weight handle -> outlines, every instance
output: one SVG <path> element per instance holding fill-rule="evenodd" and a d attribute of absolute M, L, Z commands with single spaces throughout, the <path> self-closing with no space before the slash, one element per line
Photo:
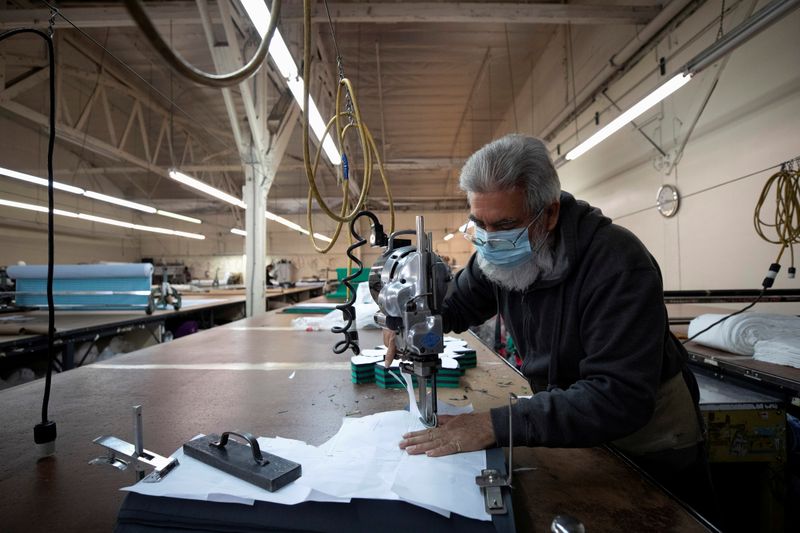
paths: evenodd
<path fill-rule="evenodd" d="M 245 440 L 249 444 L 252 451 L 252 456 L 257 465 L 264 466 L 270 463 L 269 461 L 263 458 L 256 437 L 250 433 L 246 432 L 239 432 L 229 431 L 227 432 L 223 432 L 219 440 L 215 442 L 210 442 L 209 445 L 220 449 L 224 449 L 228 442 L 230 435 L 235 435 Z"/>

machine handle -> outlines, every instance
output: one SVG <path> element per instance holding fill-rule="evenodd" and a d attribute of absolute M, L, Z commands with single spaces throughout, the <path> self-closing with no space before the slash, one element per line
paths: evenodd
<path fill-rule="evenodd" d="M 235 435 L 247 441 L 251 448 L 254 461 L 260 466 L 264 466 L 270 462 L 263 458 L 256 437 L 248 432 L 239 432 L 229 431 L 227 432 L 223 432 L 219 440 L 215 442 L 210 442 L 209 445 L 220 449 L 224 449 L 228 442 L 230 435 Z"/>

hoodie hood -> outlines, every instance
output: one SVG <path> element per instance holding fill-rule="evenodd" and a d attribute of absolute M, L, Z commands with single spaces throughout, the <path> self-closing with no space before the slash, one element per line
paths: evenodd
<path fill-rule="evenodd" d="M 611 223 L 611 219 L 605 216 L 600 209 L 592 206 L 582 200 L 576 200 L 572 194 L 562 191 L 560 198 L 560 206 L 559 219 L 553 232 L 554 238 L 555 266 L 553 272 L 547 277 L 536 281 L 526 290 L 529 291 L 552 287 L 566 280 L 585 253 L 598 229 Z"/>

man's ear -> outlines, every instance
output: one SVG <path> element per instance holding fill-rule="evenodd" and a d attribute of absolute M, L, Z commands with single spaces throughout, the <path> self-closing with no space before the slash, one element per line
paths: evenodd
<path fill-rule="evenodd" d="M 547 231 L 553 231 L 557 224 L 559 218 L 560 208 L 560 201 L 556 201 L 547 208 L 545 213 L 546 217 L 546 225 Z"/>

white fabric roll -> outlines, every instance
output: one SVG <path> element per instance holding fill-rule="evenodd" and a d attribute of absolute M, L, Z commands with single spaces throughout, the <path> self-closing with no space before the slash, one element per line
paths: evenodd
<path fill-rule="evenodd" d="M 755 351 L 755 346 L 758 341 L 770 340 L 781 335 L 795 336 L 800 335 L 800 318 L 792 316 L 762 313 L 743 313 L 730 318 L 694 339 L 697 343 L 722 350 L 742 355 L 753 355 Z M 704 314 L 691 321 L 688 332 L 690 337 L 727 315 L 715 314 Z"/>

